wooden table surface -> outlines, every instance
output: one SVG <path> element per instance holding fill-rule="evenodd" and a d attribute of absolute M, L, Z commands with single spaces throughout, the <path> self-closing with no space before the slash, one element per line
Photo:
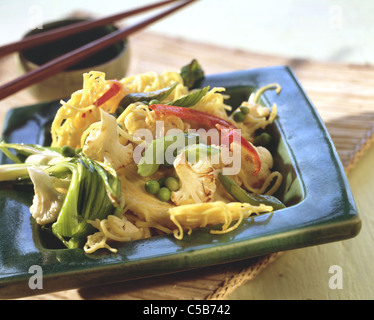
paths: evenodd
<path fill-rule="evenodd" d="M 342 162 L 346 170 L 363 223 L 362 231 L 356 238 L 335 243 L 290 251 L 260 258 L 161 277 L 134 281 L 98 288 L 74 289 L 56 293 L 36 295 L 25 299 L 200 299 L 374 299 L 374 283 L 372 262 L 374 258 L 373 239 L 370 230 L 374 225 L 374 219 L 371 214 L 374 203 L 372 195 L 374 188 L 374 172 L 372 165 L 374 158 L 374 151 L 371 145 L 374 129 L 374 67 L 336 64 L 291 59 L 235 50 L 172 38 L 146 32 L 140 32 L 131 38 L 131 59 L 128 75 L 150 71 L 178 70 L 193 58 L 198 59 L 207 74 L 278 65 L 288 65 L 295 71 L 296 75 L 323 119 L 334 142 Z M 28 91 L 24 90 L 0 102 L 0 130 L 2 125 L 6 111 L 14 107 L 27 105 L 37 101 Z M 0 59 L 0 82 L 4 83 L 16 75 L 14 55 Z M 332 275 L 329 271 L 331 266 L 340 266 L 343 272 L 344 289 L 331 289 L 328 283 Z"/>

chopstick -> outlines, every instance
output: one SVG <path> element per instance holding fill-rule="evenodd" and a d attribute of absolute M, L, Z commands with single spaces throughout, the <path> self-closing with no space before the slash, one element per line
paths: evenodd
<path fill-rule="evenodd" d="M 54 59 L 44 64 L 38 68 L 27 73 L 1 86 L 0 87 L 0 100 L 1 100 L 25 88 L 50 77 L 81 61 L 91 55 L 126 38 L 130 35 L 163 18 L 188 5 L 197 0 L 186 0 L 166 10 L 133 25 L 113 32 L 107 35 L 70 52 Z"/>
<path fill-rule="evenodd" d="M 49 42 L 58 40 L 65 37 L 109 24 L 119 20 L 157 8 L 178 1 L 176 0 L 167 0 L 131 10 L 103 18 L 79 22 L 66 26 L 43 32 L 35 35 L 29 36 L 23 39 L 0 47 L 0 57 L 4 56 L 13 52 L 20 51 L 41 45 Z"/>

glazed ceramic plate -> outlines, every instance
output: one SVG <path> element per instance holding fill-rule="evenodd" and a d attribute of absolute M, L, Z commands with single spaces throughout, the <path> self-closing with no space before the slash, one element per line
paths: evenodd
<path fill-rule="evenodd" d="M 227 103 L 238 107 L 242 101 L 247 100 L 253 90 L 272 83 L 279 83 L 283 90 L 279 96 L 273 91 L 266 91 L 262 102 L 270 106 L 274 101 L 278 108 L 278 118 L 268 130 L 276 140 L 272 150 L 275 162 L 275 169 L 283 173 L 284 178 L 277 196 L 287 205 L 285 209 L 246 220 L 233 232 L 222 235 L 211 235 L 208 228 L 196 230 L 179 242 L 172 236 L 163 236 L 117 245 L 118 253 L 114 254 L 104 251 L 89 255 L 80 249 L 64 249 L 59 247 L 45 235 L 30 217 L 29 209 L 33 194 L 30 188 L 5 185 L 0 186 L 0 298 L 11 298 L 148 277 L 225 263 L 271 253 L 347 239 L 357 235 L 361 225 L 347 180 L 335 149 L 323 123 L 291 70 L 286 66 L 240 71 L 231 73 L 208 76 L 201 85 L 226 87 L 231 98 Z M 4 126 L 3 139 L 8 142 L 49 144 L 48 127 L 59 105 L 58 101 L 14 109 L 8 113 Z M 31 266 L 37 266 L 43 275 L 43 290 L 30 289 L 35 270 Z"/>

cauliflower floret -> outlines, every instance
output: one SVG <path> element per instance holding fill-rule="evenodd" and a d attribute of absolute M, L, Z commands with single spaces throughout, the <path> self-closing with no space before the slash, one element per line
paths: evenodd
<path fill-rule="evenodd" d="M 209 162 L 198 161 L 195 165 L 191 165 L 187 162 L 184 151 L 176 157 L 173 165 L 180 180 L 181 188 L 177 191 L 172 192 L 171 199 L 174 204 L 179 205 L 193 201 L 193 203 L 203 203 L 211 201 L 216 190 L 215 177 L 215 170 Z"/>
<path fill-rule="evenodd" d="M 100 127 L 91 131 L 87 138 L 82 152 L 88 157 L 94 160 L 108 163 L 116 170 L 126 166 L 133 162 L 133 147 L 131 143 L 124 147 L 119 141 L 119 137 L 117 127 L 117 123 L 115 118 L 100 108 L 101 116 L 101 123 Z"/>
<path fill-rule="evenodd" d="M 65 188 L 62 181 L 54 177 L 48 175 L 47 173 L 40 169 L 35 167 L 29 167 L 28 169 L 29 175 L 33 183 L 34 187 L 34 192 L 33 203 L 30 208 L 31 214 L 36 221 L 40 225 L 44 225 L 56 221 L 60 211 L 65 198 L 65 194 L 58 191 L 56 188 Z"/>

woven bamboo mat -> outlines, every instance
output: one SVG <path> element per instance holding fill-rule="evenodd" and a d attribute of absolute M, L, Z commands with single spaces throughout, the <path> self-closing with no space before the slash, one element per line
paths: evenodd
<path fill-rule="evenodd" d="M 163 36 L 146 32 L 141 32 L 131 38 L 131 58 L 129 74 L 134 74 L 150 71 L 161 72 L 165 70 L 178 70 L 193 58 L 197 58 L 207 74 L 278 65 L 288 65 L 295 71 L 296 75 L 323 119 L 335 145 L 342 162 L 347 172 L 351 169 L 374 140 L 374 67 L 325 63 L 291 59 L 235 50 Z M 266 256 L 187 272 L 93 288 L 72 290 L 36 296 L 30 299 L 168 299 L 172 300 L 203 299 L 217 300 L 224 299 L 237 288 L 246 282 L 253 279 L 282 255 L 282 253 L 276 253 Z M 34 103 L 34 99 L 25 91 L 16 94 L 0 102 L 0 120 L 9 108 Z M 4 82 L 15 76 L 13 57 L 0 59 L 0 82 Z"/>

